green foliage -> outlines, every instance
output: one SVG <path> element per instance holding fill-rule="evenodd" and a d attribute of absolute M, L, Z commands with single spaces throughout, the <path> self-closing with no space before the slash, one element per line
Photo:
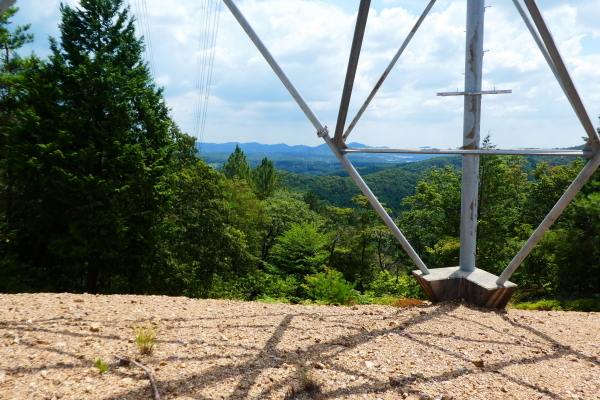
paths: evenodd
<path fill-rule="evenodd" d="M 525 172 L 525 158 L 518 156 L 497 156 L 489 155 L 480 157 L 479 212 L 477 230 L 477 259 L 478 267 L 499 275 L 515 254 L 509 244 L 510 238 L 514 236 L 515 229 L 522 223 L 522 212 L 531 184 Z M 489 136 L 484 139 L 483 148 L 494 148 L 490 143 Z"/>
<path fill-rule="evenodd" d="M 196 157 L 194 140 L 181 132 L 171 120 L 160 89 L 156 89 L 142 56 L 143 44 L 135 35 L 133 22 L 119 0 L 83 0 L 80 8 L 61 7 L 60 41 L 50 40 L 51 56 L 48 61 L 31 64 L 23 74 L 22 85 L 28 90 L 21 97 L 22 107 L 14 110 L 18 125 L 10 126 L 4 171 L 10 171 L 12 197 L 18 197 L 8 222 L 0 227 L 1 253 L 0 276 L 14 276 L 0 283 L 0 290 L 79 291 L 113 293 L 156 293 L 204 296 L 209 293 L 213 275 L 217 271 L 224 276 L 247 274 L 255 265 L 243 231 L 237 227 L 221 176 Z"/>
<path fill-rule="evenodd" d="M 19 235 L 7 225 L 15 216 L 15 210 L 20 200 L 14 190 L 14 175 L 12 169 L 7 163 L 9 136 L 9 130 L 19 123 L 15 115 L 17 110 L 23 107 L 22 97 L 26 93 L 24 85 L 24 72 L 38 61 L 33 57 L 22 59 L 17 52 L 25 43 L 33 42 L 33 35 L 28 33 L 31 25 L 19 26 L 12 26 L 11 20 L 19 9 L 15 7 L 9 7 L 0 17 L 0 47 L 1 51 L 0 62 L 0 283 L 0 291 L 11 292 L 18 292 L 29 289 L 30 280 L 37 280 L 35 272 L 12 251 Z"/>
<path fill-rule="evenodd" d="M 320 219 L 319 215 L 310 210 L 309 206 L 302 200 L 300 195 L 288 192 L 284 190 L 279 190 L 263 201 L 264 216 L 260 222 L 259 230 L 261 235 L 260 239 L 260 259 L 264 261 L 269 261 L 270 254 L 271 250 L 281 235 L 289 229 L 292 225 L 304 222 L 309 223 L 317 223 Z"/>
<path fill-rule="evenodd" d="M 236 178 L 250 180 L 250 167 L 243 152 L 237 144 L 234 152 L 230 155 L 226 163 L 223 164 L 222 169 L 223 172 L 227 178 L 232 179 Z"/>
<path fill-rule="evenodd" d="M 461 173 L 449 165 L 442 169 L 434 168 L 428 171 L 417 185 L 414 195 L 404 199 L 403 206 L 410 208 L 400 216 L 399 225 L 415 249 L 420 254 L 425 254 L 427 248 L 432 249 L 429 253 L 434 253 L 436 243 L 443 237 L 459 238 L 460 216 L 460 193 Z M 443 267 L 451 265 L 436 265 L 436 267 Z M 426 263 L 431 264 L 428 259 L 424 257 Z"/>
<path fill-rule="evenodd" d="M 175 198 L 171 187 L 181 151 L 178 142 L 181 136 L 170 118 L 160 90 L 156 88 L 142 57 L 143 44 L 135 35 L 133 22 L 119 0 L 82 0 L 80 8 L 61 5 L 60 41 L 50 40 L 51 55 L 48 61 L 31 67 L 24 76 L 28 94 L 22 98 L 25 106 L 15 114 L 22 122 L 10 130 L 8 166 L 14 177 L 13 190 L 19 195 L 19 208 L 7 228 L 15 233 L 14 252 L 26 263 L 53 276 L 65 277 L 53 281 L 54 290 L 83 290 L 95 294 L 117 274 L 129 292 L 139 291 L 140 278 L 149 274 L 144 269 L 155 260 L 165 227 L 164 217 Z"/>
<path fill-rule="evenodd" d="M 367 291 L 375 297 L 383 298 L 387 296 L 413 298 L 425 298 L 425 295 L 422 289 L 414 277 L 405 274 L 397 276 L 393 276 L 389 271 L 384 271 L 377 274 L 377 278 L 367 286 Z"/>
<path fill-rule="evenodd" d="M 270 272 L 270 273 L 260 271 L 256 280 L 255 291 L 260 294 L 257 298 L 257 300 L 264 301 L 267 299 L 273 299 L 277 301 L 289 301 L 297 291 L 299 287 L 299 281 L 293 276 L 282 276 L 278 273 Z"/>
<path fill-rule="evenodd" d="M 156 341 L 156 328 L 153 324 L 148 324 L 144 326 L 140 326 L 136 327 L 136 335 L 135 342 L 138 347 L 140 354 L 145 355 L 151 355 L 155 349 Z"/>
<path fill-rule="evenodd" d="M 208 291 L 204 293 L 202 297 L 209 298 L 240 300 L 250 300 L 250 280 L 246 277 L 226 276 L 216 273 L 214 273 L 210 280 L 210 284 L 207 285 Z"/>
<path fill-rule="evenodd" d="M 565 301 L 553 300 L 542 300 L 534 302 L 524 302 L 513 305 L 513 308 L 530 310 L 553 311 L 572 311 L 595 312 L 600 312 L 600 295 L 597 295 L 597 299 L 581 299 Z"/>
<path fill-rule="evenodd" d="M 309 296 L 323 304 L 332 305 L 345 305 L 351 303 L 356 295 L 353 284 L 345 280 L 340 272 L 329 268 L 327 271 L 304 277 L 307 283 L 304 286 Z"/>
<path fill-rule="evenodd" d="M 153 281 L 150 286 L 154 291 L 176 295 L 181 294 L 196 297 L 206 297 L 213 287 L 213 277 L 217 274 L 227 280 L 231 277 L 242 277 L 251 272 L 254 266 L 244 233 L 237 228 L 225 193 L 226 188 L 221 175 L 195 157 L 176 174 L 175 186 L 176 200 L 166 215 L 167 223 L 160 249 L 162 262 L 167 261 L 170 268 L 164 268 L 164 264 L 158 263 L 153 266 Z"/>
<path fill-rule="evenodd" d="M 460 241 L 456 237 L 439 237 L 439 241 L 432 246 L 434 247 L 426 247 L 426 252 L 425 254 L 430 264 L 439 267 L 459 266 L 459 259 Z"/>
<path fill-rule="evenodd" d="M 282 172 L 282 184 L 293 191 L 312 192 L 327 205 L 344 208 L 356 206 L 352 199 L 362 193 L 350 177 L 334 175 L 318 177 Z M 408 164 L 400 164 L 383 170 L 363 176 L 366 182 L 382 201 L 388 204 L 396 215 L 401 209 L 400 204 L 405 197 L 414 194 L 414 188 L 420 177 L 420 172 L 412 172 L 405 170 Z"/>
<path fill-rule="evenodd" d="M 308 274 L 314 274 L 324 264 L 329 254 L 324 248 L 329 241 L 329 235 L 322 234 L 318 227 L 313 224 L 306 222 L 298 224 L 294 222 L 278 239 L 271 251 L 271 257 L 270 262 L 285 274 L 289 274 L 302 276 Z"/>
<path fill-rule="evenodd" d="M 102 374 L 106 373 L 109 369 L 110 368 L 109 365 L 102 362 L 102 359 L 97 359 L 94 361 L 94 365 L 98 370 L 100 374 Z"/>
<path fill-rule="evenodd" d="M 262 161 L 260 165 L 255 168 L 252 172 L 252 181 L 256 194 L 259 199 L 263 200 L 271 196 L 279 187 L 281 183 L 281 176 L 275 169 L 274 163 L 265 157 Z"/>
<path fill-rule="evenodd" d="M 251 171 L 245 155 L 238 144 L 234 151 L 229 157 L 226 163 L 223 164 L 222 169 L 225 176 L 229 179 L 236 179 L 245 180 L 252 188 L 255 194 L 260 200 L 264 200 L 273 194 L 280 186 L 282 179 L 280 173 L 276 171 L 274 163 L 265 156 L 259 165 Z"/>

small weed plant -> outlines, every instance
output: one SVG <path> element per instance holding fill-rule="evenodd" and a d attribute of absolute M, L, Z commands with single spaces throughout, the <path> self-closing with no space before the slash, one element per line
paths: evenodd
<path fill-rule="evenodd" d="M 292 385 L 288 390 L 283 400 L 295 400 L 304 393 L 308 395 L 310 399 L 317 400 L 324 400 L 321 385 L 315 380 L 312 377 L 307 371 L 306 367 L 301 367 L 299 374 L 299 385 L 297 386 Z"/>
<path fill-rule="evenodd" d="M 149 324 L 148 325 L 136 327 L 136 337 L 135 342 L 139 349 L 141 355 L 149 355 L 153 353 L 155 347 L 156 341 L 156 326 Z"/>
<path fill-rule="evenodd" d="M 97 359 L 94 361 L 94 365 L 97 369 L 98 368 L 100 374 L 103 374 L 107 372 L 109 368 L 109 365 L 102 362 L 102 359 Z"/>

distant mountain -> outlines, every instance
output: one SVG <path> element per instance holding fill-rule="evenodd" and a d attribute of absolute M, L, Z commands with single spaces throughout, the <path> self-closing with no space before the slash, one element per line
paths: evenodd
<path fill-rule="evenodd" d="M 302 145 L 270 144 L 229 142 L 220 144 L 212 143 L 196 143 L 199 150 L 199 156 L 215 169 L 219 169 L 238 144 L 246 156 L 248 162 L 252 168 L 260 164 L 261 160 L 265 157 L 274 162 L 277 169 L 303 175 L 322 176 L 326 175 L 343 177 L 347 176 L 341 165 L 325 143 L 315 147 Z M 362 172 L 369 174 L 384 170 L 398 164 L 420 164 L 418 165 L 405 165 L 407 171 L 415 171 L 422 172 L 423 168 L 435 165 L 440 166 L 455 162 L 447 160 L 453 156 L 430 154 L 352 153 L 347 156 L 356 168 L 371 167 Z M 558 165 L 570 162 L 571 157 L 552 157 L 529 156 L 525 157 L 527 163 L 526 170 L 528 171 L 534 168 L 537 163 L 544 161 L 552 165 Z M 367 148 L 371 147 L 360 143 L 353 142 L 348 144 L 349 147 L 360 148 Z M 423 164 L 417 162 L 429 160 L 432 162 Z M 582 149 L 581 145 L 569 149 Z"/>
<path fill-rule="evenodd" d="M 202 152 L 232 153 L 238 144 L 247 156 L 248 154 L 261 153 L 309 153 L 315 155 L 323 154 L 330 155 L 331 151 L 328 146 L 324 144 L 314 147 L 303 145 L 271 144 L 262 144 L 255 142 L 244 143 L 236 142 L 230 142 L 221 144 L 211 143 L 198 143 L 197 145 L 198 149 Z M 362 148 L 368 148 L 369 146 L 354 142 L 348 144 L 349 147 Z"/>
<path fill-rule="evenodd" d="M 309 175 L 321 176 L 342 168 L 340 164 L 326 144 L 313 147 L 302 145 L 270 144 L 230 142 L 221 144 L 211 143 L 198 143 L 199 156 L 218 170 L 238 144 L 246 156 L 251 167 L 258 165 L 265 156 L 275 163 L 276 168 L 290 172 Z M 439 155 L 413 154 L 354 154 L 348 156 L 356 167 L 363 167 L 377 165 L 389 165 L 409 163 L 439 157 Z M 352 142 L 347 146 L 357 148 L 368 148 L 370 147 L 360 143 Z"/>

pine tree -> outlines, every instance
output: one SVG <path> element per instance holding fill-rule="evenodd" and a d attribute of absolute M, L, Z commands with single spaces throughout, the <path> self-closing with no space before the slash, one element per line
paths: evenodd
<path fill-rule="evenodd" d="M 276 170 L 273 162 L 269 160 L 265 157 L 252 173 L 252 179 L 256 194 L 259 199 L 263 200 L 271 196 L 280 185 L 282 179 L 280 175 Z"/>
<path fill-rule="evenodd" d="M 248 180 L 250 179 L 250 168 L 245 155 L 239 146 L 240 145 L 236 145 L 234 152 L 230 155 L 226 163 L 223 164 L 222 170 L 227 178 L 232 179 L 235 177 Z"/>
<path fill-rule="evenodd" d="M 22 198 L 23 216 L 9 228 L 19 232 L 18 253 L 36 268 L 36 277 L 53 279 L 53 290 L 83 290 L 94 294 L 104 285 L 124 285 L 130 293 L 139 291 L 144 267 L 149 264 L 160 241 L 165 213 L 174 200 L 171 184 L 174 163 L 178 156 L 178 131 L 171 120 L 160 89 L 155 87 L 147 66 L 142 58 L 143 42 L 135 36 L 133 20 L 121 0 L 82 0 L 79 8 L 61 5 L 60 41 L 50 39 L 51 57 L 27 74 L 29 93 L 25 100 L 28 108 L 19 115 L 23 123 L 10 134 L 10 164 L 15 174 L 15 186 Z"/>
<path fill-rule="evenodd" d="M 7 127 L 15 122 L 14 111 L 20 107 L 20 100 L 22 93 L 22 82 L 23 72 L 29 60 L 21 58 L 17 52 L 24 44 L 33 42 L 33 34 L 27 33 L 31 25 L 18 26 L 9 31 L 10 19 L 20 10 L 15 7 L 10 7 L 0 17 L 0 210 L 1 220 L 5 221 L 12 213 L 12 205 L 14 201 L 14 196 L 12 188 L 12 175 L 4 163 L 7 138 Z"/>
<path fill-rule="evenodd" d="M 7 229 L 9 222 L 13 220 L 15 212 L 15 205 L 20 202 L 13 189 L 14 185 L 14 174 L 7 162 L 8 143 L 10 127 L 19 123 L 14 112 L 23 106 L 22 98 L 24 91 L 23 82 L 24 72 L 30 64 L 36 61 L 35 57 L 21 58 L 17 52 L 23 45 L 33 41 L 33 35 L 29 33 L 30 25 L 18 26 L 13 26 L 10 20 L 19 10 L 15 7 L 10 7 L 0 17 L 0 291 L 16 291 L 24 289 L 15 271 L 23 271 L 23 266 L 13 252 L 13 239 L 14 233 Z"/>

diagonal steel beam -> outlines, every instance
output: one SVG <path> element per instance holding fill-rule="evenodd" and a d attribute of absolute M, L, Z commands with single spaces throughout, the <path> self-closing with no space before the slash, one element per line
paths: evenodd
<path fill-rule="evenodd" d="M 521 249 L 502 273 L 496 282 L 499 285 L 503 285 L 510 277 L 518 267 L 529 254 L 561 214 L 587 182 L 600 165 L 600 151 L 596 151 L 591 159 L 587 163 L 570 186 L 561 197 L 549 213 L 544 219 Z"/>
<path fill-rule="evenodd" d="M 545 59 L 564 93 L 567 94 L 567 89 L 564 84 L 552 59 L 537 30 L 523 8 L 519 0 L 512 0 L 518 12 L 522 18 L 525 24 Z M 568 100 L 572 104 L 570 99 L 567 95 Z"/>
<path fill-rule="evenodd" d="M 552 36 L 535 1 L 536 0 L 524 0 L 534 22 L 560 79 L 559 80 L 564 86 L 565 93 L 571 104 L 585 131 L 589 138 L 588 147 L 595 149 L 600 147 L 600 138 L 588 114 L 571 77 Z"/>
<path fill-rule="evenodd" d="M 241 26 L 246 32 L 257 48 L 290 93 L 294 99 L 314 126 L 321 125 L 321 123 L 300 94 L 278 64 L 246 19 L 232 0 L 223 0 L 233 15 Z"/>
<path fill-rule="evenodd" d="M 255 32 L 243 15 L 232 0 L 223 0 L 232 13 L 274 71 L 316 129 L 319 137 L 323 138 L 334 154 L 339 160 L 381 218 L 388 227 L 418 268 L 426 275 L 430 273 L 428 269 L 381 204 L 344 154 L 342 154 L 329 135 L 327 127 L 323 125 L 308 105 Z"/>
<path fill-rule="evenodd" d="M 343 133 L 346 120 L 354 82 L 355 78 L 364 35 L 367 20 L 370 6 L 371 0 L 361 0 L 358 13 L 351 50 L 340 105 L 334 136 L 334 141 L 338 148 L 345 148 L 346 146 L 343 137 Z"/>
<path fill-rule="evenodd" d="M 0 15 L 1 15 L 17 1 L 15 0 L 0 0 Z"/>
<path fill-rule="evenodd" d="M 344 141 L 345 141 L 357 123 L 385 80 L 408 45 L 424 20 L 437 0 L 430 0 L 430 2 L 427 6 L 422 14 L 393 58 L 377 83 L 347 129 L 343 136 Z"/>

